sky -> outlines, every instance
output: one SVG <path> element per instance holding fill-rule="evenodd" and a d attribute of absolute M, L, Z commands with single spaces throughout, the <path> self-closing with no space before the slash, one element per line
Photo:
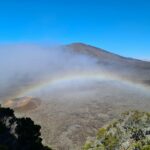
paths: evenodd
<path fill-rule="evenodd" d="M 139 58 L 143 59 L 150 60 L 150 0 L 0 0 L 0 44 L 24 43 L 49 44 L 67 44 L 77 42 L 81 42 L 105 49 L 112 52 L 125 56 Z"/>

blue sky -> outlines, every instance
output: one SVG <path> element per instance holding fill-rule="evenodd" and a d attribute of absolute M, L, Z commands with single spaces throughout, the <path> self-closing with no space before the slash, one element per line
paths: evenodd
<path fill-rule="evenodd" d="M 121 55 L 140 58 L 145 59 L 150 59 L 150 0 L 0 0 L 0 44 L 15 43 L 57 43 L 66 44 L 74 42 L 82 42 L 103 48 L 112 52 L 117 53 Z"/>

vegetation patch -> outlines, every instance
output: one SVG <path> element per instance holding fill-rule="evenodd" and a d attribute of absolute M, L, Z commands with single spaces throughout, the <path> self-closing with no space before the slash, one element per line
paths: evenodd
<path fill-rule="evenodd" d="M 83 150 L 150 150 L 150 113 L 145 112 L 133 111 L 130 111 L 123 113 L 118 120 L 116 120 L 102 128 L 99 129 L 97 135 L 93 140 L 89 141 L 87 141 L 83 147 Z"/>
<path fill-rule="evenodd" d="M 16 118 L 13 110 L 8 108 L 4 108 L 0 107 L 0 150 L 51 150 L 51 148 L 49 148 L 43 145 L 40 131 L 41 127 L 39 125 L 35 125 L 33 121 L 29 118 Z"/>

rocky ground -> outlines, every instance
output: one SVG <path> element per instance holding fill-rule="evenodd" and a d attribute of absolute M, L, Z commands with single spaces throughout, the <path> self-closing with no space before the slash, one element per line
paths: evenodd
<path fill-rule="evenodd" d="M 16 112 L 17 116 L 25 116 L 30 117 L 38 124 L 42 125 L 41 133 L 42 131 L 42 136 L 44 140 L 44 144 L 50 145 L 53 149 L 60 150 L 80 150 L 83 145 L 87 139 L 87 137 L 92 137 L 96 134 L 98 129 L 113 119 L 118 117 L 120 113 L 130 109 L 134 109 L 148 111 L 150 107 L 149 101 L 150 97 L 149 92 L 144 91 L 141 89 L 128 86 L 122 86 L 119 84 L 113 84 L 103 82 L 96 85 L 92 85 L 87 88 L 82 89 L 78 90 L 70 87 L 66 89 L 62 89 L 62 92 L 53 91 L 49 93 L 46 97 L 41 97 L 41 104 L 35 109 L 27 111 L 26 112 L 22 111 Z"/>

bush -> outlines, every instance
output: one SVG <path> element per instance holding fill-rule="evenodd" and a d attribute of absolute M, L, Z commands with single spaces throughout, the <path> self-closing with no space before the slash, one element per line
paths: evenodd
<path fill-rule="evenodd" d="M 44 146 L 43 147 L 42 140 L 40 131 L 41 127 L 39 125 L 35 125 L 33 121 L 29 118 L 16 118 L 14 114 L 14 111 L 8 108 L 1 108 L 0 106 L 0 150 L 50 150 L 52 149 Z"/>

